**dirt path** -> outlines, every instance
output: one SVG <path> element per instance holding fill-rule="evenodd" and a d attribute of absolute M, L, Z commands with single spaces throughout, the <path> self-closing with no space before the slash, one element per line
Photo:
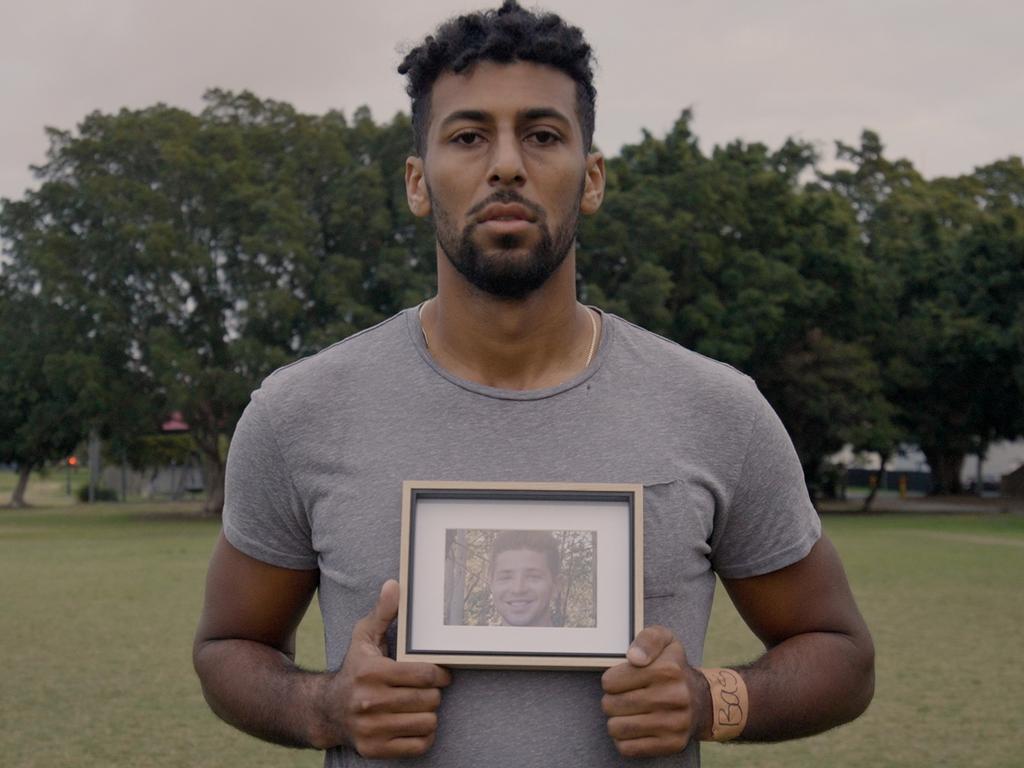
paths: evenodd
<path fill-rule="evenodd" d="M 1024 548 L 1024 538 L 1016 537 L 1002 537 L 933 531 L 907 531 L 910 533 L 934 539 L 947 541 L 986 545 L 1007 546 Z"/>

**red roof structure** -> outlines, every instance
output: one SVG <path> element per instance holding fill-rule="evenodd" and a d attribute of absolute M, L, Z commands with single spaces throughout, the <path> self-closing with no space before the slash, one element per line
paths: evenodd
<path fill-rule="evenodd" d="M 182 413 L 179 411 L 175 411 L 170 414 L 169 419 L 161 425 L 161 432 L 187 432 L 190 428 L 188 424 L 184 422 Z"/>

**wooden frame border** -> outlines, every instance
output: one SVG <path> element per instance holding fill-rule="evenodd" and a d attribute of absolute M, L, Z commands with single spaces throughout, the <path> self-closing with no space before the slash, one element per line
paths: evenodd
<path fill-rule="evenodd" d="M 403 483 L 402 496 L 400 594 L 396 656 L 398 661 L 426 662 L 454 667 L 542 669 L 604 669 L 624 661 L 626 649 L 620 654 L 599 655 L 571 654 L 469 653 L 462 651 L 449 652 L 411 652 L 409 648 L 413 586 L 410 582 L 412 549 L 415 532 L 413 528 L 414 498 L 421 492 L 443 496 L 443 492 L 450 491 L 453 498 L 473 494 L 483 494 L 483 498 L 563 495 L 584 497 L 592 495 L 626 496 L 630 504 L 632 545 L 629 549 L 632 564 L 631 607 L 630 616 L 632 624 L 629 634 L 634 637 L 643 627 L 643 486 L 638 484 L 492 482 L 419 481 L 410 480 Z"/>

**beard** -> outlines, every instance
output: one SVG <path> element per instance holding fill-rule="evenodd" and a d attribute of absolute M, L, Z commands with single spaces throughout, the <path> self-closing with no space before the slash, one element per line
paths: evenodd
<path fill-rule="evenodd" d="M 451 264 L 474 287 L 497 298 L 512 300 L 521 299 L 540 288 L 563 263 L 575 242 L 580 206 L 584 188 L 582 184 L 570 214 L 554 233 L 550 230 L 545 211 L 539 206 L 526 200 L 511 190 L 498 191 L 471 209 L 467 215 L 474 215 L 493 203 L 521 205 L 529 209 L 536 218 L 536 225 L 540 233 L 540 242 L 523 258 L 514 252 L 521 247 L 522 236 L 512 234 L 497 237 L 497 250 L 486 254 L 473 238 L 476 224 L 468 224 L 459 233 L 446 212 L 428 189 L 434 214 L 437 241 Z"/>

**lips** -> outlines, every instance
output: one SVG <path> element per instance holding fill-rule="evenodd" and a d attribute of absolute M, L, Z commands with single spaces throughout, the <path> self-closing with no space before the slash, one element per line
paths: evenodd
<path fill-rule="evenodd" d="M 481 212 L 477 218 L 478 222 L 514 222 L 518 221 L 527 222 L 532 222 L 536 219 L 526 206 L 512 203 L 504 204 L 497 203 L 489 205 Z"/>
<path fill-rule="evenodd" d="M 536 601 L 533 599 L 506 599 L 502 601 L 512 613 L 518 614 L 531 610 Z"/>

